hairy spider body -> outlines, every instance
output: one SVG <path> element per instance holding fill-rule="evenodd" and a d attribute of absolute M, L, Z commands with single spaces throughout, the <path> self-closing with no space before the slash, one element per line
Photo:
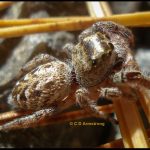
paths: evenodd
<path fill-rule="evenodd" d="M 101 96 L 107 97 L 108 96 L 114 96 L 121 95 L 121 93 L 118 89 L 114 88 L 107 87 L 101 87 L 105 81 L 105 79 L 109 79 L 113 84 L 113 77 L 121 80 L 116 82 L 122 82 L 122 78 L 118 77 L 117 73 L 124 71 L 129 62 L 133 60 L 130 50 L 133 45 L 133 36 L 130 30 L 121 25 L 109 21 L 105 21 L 96 23 L 92 26 L 84 31 L 79 35 L 79 40 L 76 45 L 70 44 L 65 45 L 65 49 L 71 52 L 71 62 L 72 63 L 68 64 L 50 56 L 48 54 L 44 54 L 37 56 L 22 68 L 17 76 L 18 81 L 12 91 L 12 93 L 9 99 L 9 103 L 15 105 L 15 107 L 22 109 L 31 109 L 36 111 L 31 115 L 20 118 L 17 119 L 0 127 L 1 131 L 2 130 L 17 128 L 21 125 L 25 128 L 33 124 L 40 122 L 41 119 L 52 116 L 61 109 L 61 110 L 65 109 L 70 98 L 75 98 L 77 103 L 86 110 L 91 112 L 95 116 L 99 116 L 105 119 L 113 120 L 103 113 L 97 110 L 95 101 Z M 74 83 L 73 77 L 72 73 L 75 74 L 77 83 Z M 71 90 L 72 84 L 76 84 L 75 88 Z M 62 103 L 64 99 L 66 103 Z M 125 75 L 124 80 L 126 77 L 126 73 Z"/>

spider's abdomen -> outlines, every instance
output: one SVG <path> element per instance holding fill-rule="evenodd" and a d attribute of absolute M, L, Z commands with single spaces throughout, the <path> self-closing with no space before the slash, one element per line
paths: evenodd
<path fill-rule="evenodd" d="M 14 105 L 16 107 L 23 109 L 29 109 L 38 110 L 42 108 L 46 108 L 50 106 L 57 101 L 62 100 L 67 97 L 67 96 L 69 92 L 71 81 L 71 70 L 68 65 L 60 61 L 52 61 L 52 62 L 41 65 L 36 68 L 24 76 L 21 80 L 17 82 L 13 90 L 9 100 L 9 103 Z"/>

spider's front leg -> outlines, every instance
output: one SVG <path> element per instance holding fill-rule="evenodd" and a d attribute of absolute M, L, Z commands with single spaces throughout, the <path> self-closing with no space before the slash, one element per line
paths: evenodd
<path fill-rule="evenodd" d="M 111 122 L 117 124 L 115 123 L 119 123 L 117 121 L 104 113 L 99 111 L 96 106 L 97 106 L 96 101 L 97 100 L 93 100 L 92 97 L 92 92 L 91 94 L 89 90 L 88 92 L 88 89 L 82 87 L 80 88 L 76 91 L 76 99 L 77 103 L 81 106 L 79 107 L 83 107 L 86 112 L 87 110 L 87 112 L 92 114 L 93 116 L 103 118 L 105 120 L 107 120 Z"/>
<path fill-rule="evenodd" d="M 120 85 L 122 83 L 126 83 L 131 86 L 137 87 L 138 86 L 143 86 L 149 89 L 150 89 L 150 78 L 147 76 L 143 74 L 138 65 L 134 59 L 133 54 L 132 56 L 131 51 L 132 50 L 128 49 L 127 54 L 126 61 L 124 62 L 124 66 L 122 67 L 120 71 L 117 72 L 110 76 L 110 78 L 113 82 L 114 83 L 118 85 Z"/>
<path fill-rule="evenodd" d="M 116 97 L 122 96 L 122 91 L 118 89 L 120 88 L 117 87 L 102 87 L 104 88 L 100 88 L 99 93 L 100 91 L 100 97 L 106 98 L 110 100 L 112 100 L 114 98 L 118 98 Z"/>

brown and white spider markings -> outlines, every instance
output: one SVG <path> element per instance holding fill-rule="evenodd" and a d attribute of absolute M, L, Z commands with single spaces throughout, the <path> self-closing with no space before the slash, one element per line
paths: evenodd
<path fill-rule="evenodd" d="M 96 101 L 100 96 L 110 98 L 116 96 L 120 96 L 124 91 L 122 87 L 118 88 L 117 83 L 121 83 L 133 78 L 138 78 L 139 75 L 141 75 L 140 71 L 132 64 L 133 58 L 131 51 L 134 41 L 132 32 L 128 29 L 121 25 L 108 21 L 102 21 L 94 24 L 79 35 L 79 39 L 76 45 L 71 44 L 67 44 L 64 48 L 70 52 L 71 59 L 70 63 L 63 62 L 47 54 L 42 54 L 37 56 L 25 65 L 20 71 L 17 77 L 19 79 L 13 89 L 8 101 L 13 106 L 18 109 L 31 110 L 35 112 L 30 115 L 25 116 L 13 120 L 0 126 L 0 130 L 5 130 L 16 129 L 20 126 L 27 128 L 32 125 L 39 123 L 46 117 L 50 117 L 64 110 L 75 103 L 71 100 L 75 98 L 77 103 L 92 115 L 101 117 L 108 120 L 113 121 L 113 119 L 109 117 L 105 114 L 100 112 L 96 109 Z M 73 76 L 76 76 L 74 81 Z"/>

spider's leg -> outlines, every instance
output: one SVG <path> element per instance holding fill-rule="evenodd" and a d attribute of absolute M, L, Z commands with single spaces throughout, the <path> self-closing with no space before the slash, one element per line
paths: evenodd
<path fill-rule="evenodd" d="M 22 118 L 18 118 L 11 121 L 2 125 L 0 125 L 0 131 L 6 131 L 15 129 L 26 128 L 33 127 L 41 123 L 42 123 L 43 120 L 49 117 L 50 117 L 56 113 L 56 109 L 52 108 L 47 108 L 49 109 L 44 109 L 37 111 L 30 115 L 21 117 Z"/>
<path fill-rule="evenodd" d="M 100 91 L 100 97 L 106 98 L 110 100 L 111 100 L 120 96 L 122 96 L 122 94 L 121 90 L 117 87 L 102 87 L 104 88 L 100 88 L 99 93 Z"/>
<path fill-rule="evenodd" d="M 138 89 L 138 87 L 142 86 L 148 89 L 150 89 L 150 77 L 146 75 L 140 70 L 136 64 L 136 63 L 135 61 L 133 65 L 131 65 L 131 62 L 130 62 L 123 67 L 125 68 L 123 68 L 118 72 L 117 72 L 114 74 L 110 76 L 110 80 L 119 87 L 121 85 L 125 84 L 131 87 L 135 87 L 133 88 Z"/>
<path fill-rule="evenodd" d="M 111 122 L 116 124 L 117 122 L 116 120 L 104 113 L 99 111 L 96 107 L 97 105 L 96 106 L 96 101 L 91 99 L 90 100 L 90 95 L 89 91 L 85 88 L 81 88 L 77 90 L 76 93 L 76 99 L 77 103 L 81 106 L 79 107 L 83 107 L 86 112 L 87 110 L 87 112 L 92 114 L 90 115 L 94 115 L 94 116 L 102 118 L 106 120 L 111 121 Z"/>
<path fill-rule="evenodd" d="M 48 54 L 40 54 L 36 56 L 21 68 L 19 72 L 15 78 L 15 80 L 17 80 L 21 78 L 24 74 L 26 74 L 38 66 L 55 60 L 57 59 L 52 56 Z"/>
<path fill-rule="evenodd" d="M 68 55 L 68 59 L 71 59 L 72 55 L 72 52 L 74 48 L 75 47 L 73 43 L 68 43 L 64 45 L 63 49 L 66 53 Z"/>
<path fill-rule="evenodd" d="M 110 79 L 114 82 L 112 83 L 118 84 L 123 83 L 127 83 L 131 85 L 132 83 L 132 85 L 136 83 L 136 84 L 141 85 L 149 89 L 150 89 L 150 80 L 149 76 L 148 76 L 143 73 L 142 72 L 139 67 L 133 56 L 133 55 L 130 49 L 129 48 L 127 52 L 126 61 L 125 60 L 124 64 L 121 69 L 112 75 L 111 74 Z"/>

